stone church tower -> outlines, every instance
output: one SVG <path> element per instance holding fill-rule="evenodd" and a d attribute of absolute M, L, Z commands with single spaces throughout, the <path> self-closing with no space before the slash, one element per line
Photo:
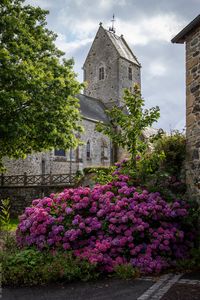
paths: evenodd
<path fill-rule="evenodd" d="M 28 175 L 61 174 L 74 174 L 77 170 L 81 170 L 86 167 L 107 166 L 111 165 L 115 161 L 125 157 L 123 152 L 115 146 L 108 137 L 95 130 L 97 122 L 109 123 L 109 120 L 105 112 L 106 108 L 111 108 L 114 104 L 120 106 L 122 102 L 124 88 L 132 88 L 134 83 L 140 84 L 140 64 L 122 36 L 117 36 L 113 27 L 106 31 L 101 24 L 99 28 L 88 54 L 83 67 L 84 71 L 84 79 L 87 83 L 84 93 L 77 95 L 80 105 L 80 112 L 82 116 L 82 125 L 85 129 L 80 138 L 83 143 L 76 149 L 55 149 L 49 152 L 35 153 L 28 155 L 26 159 L 13 160 L 5 158 L 4 163 L 7 170 L 5 175 L 22 175 L 23 178 L 24 171 Z"/>
<path fill-rule="evenodd" d="M 83 66 L 84 74 L 84 80 L 87 84 L 84 93 L 85 95 L 102 100 L 108 108 L 113 106 L 114 104 L 120 106 L 122 103 L 123 93 L 123 89 L 126 88 L 132 89 L 134 83 L 138 83 L 140 86 L 140 70 L 141 66 L 137 59 L 129 47 L 122 35 L 121 36 L 117 36 L 113 27 L 108 30 L 104 29 L 101 22 L 100 26 Z"/>

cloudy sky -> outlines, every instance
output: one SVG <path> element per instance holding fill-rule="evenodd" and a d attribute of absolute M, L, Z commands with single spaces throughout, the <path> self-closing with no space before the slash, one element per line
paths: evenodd
<path fill-rule="evenodd" d="M 137 57 L 142 66 L 142 93 L 147 107 L 158 105 L 161 111 L 161 117 L 155 127 L 164 129 L 168 131 L 175 129 L 183 130 L 185 126 L 185 52 L 184 45 L 180 44 L 172 44 L 170 41 L 179 31 L 200 13 L 200 0 L 94 0 L 26 0 L 27 3 L 49 10 L 49 14 L 47 18 L 48 23 L 47 27 L 57 33 L 57 46 L 66 53 L 66 57 L 70 58 L 73 57 L 75 61 L 75 70 L 78 75 L 78 79 L 82 82 L 82 66 L 99 26 L 99 22 L 102 22 L 104 27 L 108 29 L 111 24 L 112 15 L 115 14 L 116 19 L 115 26 L 117 35 L 123 34 L 126 40 Z"/>

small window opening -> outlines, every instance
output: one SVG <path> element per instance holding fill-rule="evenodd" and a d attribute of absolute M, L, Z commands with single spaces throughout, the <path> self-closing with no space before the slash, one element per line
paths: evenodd
<path fill-rule="evenodd" d="M 90 159 L 91 157 L 91 150 L 90 143 L 88 140 L 86 147 L 86 155 L 87 159 Z"/>
<path fill-rule="evenodd" d="M 99 80 L 103 80 L 105 76 L 104 72 L 105 73 L 104 71 L 104 67 L 100 67 L 99 70 Z"/>
<path fill-rule="evenodd" d="M 132 68 L 130 66 L 128 69 L 128 76 L 129 80 L 132 80 L 133 76 L 132 75 Z"/>
<path fill-rule="evenodd" d="M 66 156 L 66 151 L 63 149 L 55 149 L 54 151 L 54 155 L 57 156 Z"/>

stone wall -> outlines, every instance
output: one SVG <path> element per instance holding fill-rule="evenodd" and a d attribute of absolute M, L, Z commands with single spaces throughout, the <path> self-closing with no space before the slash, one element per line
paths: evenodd
<path fill-rule="evenodd" d="M 0 188 L 0 199 L 5 199 L 9 198 L 10 199 L 11 207 L 11 216 L 17 216 L 23 213 L 25 207 L 30 206 L 33 200 L 36 199 L 46 196 L 48 196 L 52 193 L 61 192 L 67 186 L 47 186 L 41 187 L 38 186 L 34 187 L 12 187 Z"/>
<path fill-rule="evenodd" d="M 70 167 L 69 153 L 66 153 L 66 156 L 56 156 L 54 155 L 54 151 L 49 151 L 47 152 L 37 153 L 30 155 L 29 155 L 24 159 L 9 159 L 5 158 L 4 161 L 4 165 L 6 169 L 5 175 L 21 175 L 25 172 L 29 175 L 51 174 L 66 174 L 70 172 L 70 168 L 72 173 L 74 173 L 78 170 L 79 166 L 77 162 L 73 159 Z"/>
<path fill-rule="evenodd" d="M 84 79 L 87 83 L 87 87 L 85 89 L 84 93 L 89 96 L 99 99 L 103 100 L 109 106 L 111 98 L 112 100 L 119 101 L 118 86 L 118 55 L 117 51 L 114 47 L 108 36 L 101 25 L 94 40 L 84 65 Z M 105 72 L 105 76 L 103 80 L 99 80 L 99 68 L 101 64 L 104 68 Z"/>
<path fill-rule="evenodd" d="M 119 98 L 122 99 L 123 99 L 124 90 L 125 88 L 129 88 L 131 91 L 133 88 L 133 84 L 136 83 L 140 85 L 141 84 L 140 79 L 140 67 L 124 59 L 120 58 L 119 61 Z M 128 77 L 128 68 L 131 67 L 132 69 L 132 79 L 131 81 Z"/>
<path fill-rule="evenodd" d="M 200 25 L 186 37 L 186 127 L 187 149 L 186 177 L 189 195 L 200 203 Z"/>
<path fill-rule="evenodd" d="M 95 128 L 97 123 L 95 121 L 91 122 L 92 121 L 88 122 L 87 120 L 83 120 L 83 126 L 85 129 L 84 133 L 81 136 L 81 138 L 84 143 L 85 144 L 80 147 L 80 152 L 81 160 L 83 161 L 82 166 L 82 168 L 93 166 L 109 166 L 111 161 L 111 143 L 108 137 L 99 132 L 95 131 Z M 88 140 L 90 142 L 91 150 L 91 157 L 87 160 L 86 153 L 86 146 Z M 104 149 L 104 156 L 102 152 L 102 150 L 103 152 L 103 145 L 105 146 Z"/>
<path fill-rule="evenodd" d="M 26 159 L 20 159 L 14 160 L 8 159 L 4 159 L 4 164 L 6 168 L 6 172 L 5 175 L 22 175 L 25 171 L 27 175 L 54 174 L 66 174 L 71 172 L 75 174 L 77 170 L 81 170 L 86 167 L 95 166 L 109 166 L 111 159 L 111 143 L 109 139 L 101 133 L 95 131 L 96 122 L 94 121 L 83 119 L 82 124 L 85 129 L 81 136 L 81 140 L 83 141 L 83 145 L 79 146 L 78 149 L 72 150 L 70 156 L 70 151 L 66 152 L 66 156 L 55 156 L 54 151 L 45 152 L 41 153 L 36 153 L 32 155 L 28 155 Z M 88 159 L 86 156 L 86 145 L 88 141 L 90 142 L 91 152 L 91 157 Z M 103 145 L 108 147 L 104 147 L 104 155 L 102 155 Z M 71 155 L 71 161 L 69 160 Z"/>

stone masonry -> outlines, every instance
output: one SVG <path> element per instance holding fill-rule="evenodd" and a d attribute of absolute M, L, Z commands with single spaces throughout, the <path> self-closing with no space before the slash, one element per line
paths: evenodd
<path fill-rule="evenodd" d="M 5 199 L 9 198 L 11 206 L 10 211 L 12 217 L 15 217 L 23 213 L 24 209 L 29 206 L 30 206 L 33 200 L 33 199 L 37 199 L 42 198 L 45 196 L 49 196 L 52 193 L 58 193 L 64 190 L 68 186 L 64 185 L 53 185 L 51 186 L 45 186 L 19 187 L 5 187 L 0 189 L 0 199 Z"/>
<path fill-rule="evenodd" d="M 187 138 L 186 147 L 186 177 L 188 192 L 192 199 L 197 200 L 200 204 L 200 15 L 195 19 L 180 32 L 176 37 L 172 39 L 172 42 L 179 43 L 184 43 L 185 41 L 186 47 L 186 140 Z"/>
<path fill-rule="evenodd" d="M 122 36 L 117 36 L 114 32 L 104 29 L 100 22 L 100 26 L 87 57 L 83 66 L 84 72 L 84 80 L 87 84 L 84 93 L 89 96 L 100 99 L 105 103 L 107 107 L 111 107 L 113 104 L 118 105 L 122 105 L 123 91 L 126 88 L 132 89 L 134 83 L 138 83 L 140 86 L 140 64 Z M 104 78 L 99 81 L 99 68 L 104 67 Z M 129 68 L 131 72 L 131 79 L 129 75 Z"/>
<path fill-rule="evenodd" d="M 187 183 L 189 188 L 189 192 L 193 194 L 196 199 L 200 201 L 199 199 L 200 195 L 200 24 L 191 34 L 187 36 L 186 41 L 186 124 L 187 146 Z"/>
<path fill-rule="evenodd" d="M 28 155 L 26 159 L 19 159 L 15 160 L 7 159 L 4 160 L 4 164 L 6 168 L 6 172 L 5 175 L 17 175 L 27 173 L 27 175 L 54 174 L 66 174 L 71 172 L 76 174 L 76 171 L 81 170 L 86 167 L 99 166 L 110 166 L 111 144 L 109 138 L 105 136 L 101 133 L 96 132 L 95 127 L 98 121 L 92 120 L 87 120 L 86 118 L 82 120 L 82 126 L 86 129 L 81 135 L 81 141 L 84 143 L 76 149 L 71 150 L 71 156 L 69 150 L 65 156 L 55 156 L 54 150 L 46 152 Z M 88 159 L 86 156 L 86 147 L 88 140 L 90 143 L 90 156 Z M 102 146 L 104 146 L 104 153 L 102 153 Z"/>

